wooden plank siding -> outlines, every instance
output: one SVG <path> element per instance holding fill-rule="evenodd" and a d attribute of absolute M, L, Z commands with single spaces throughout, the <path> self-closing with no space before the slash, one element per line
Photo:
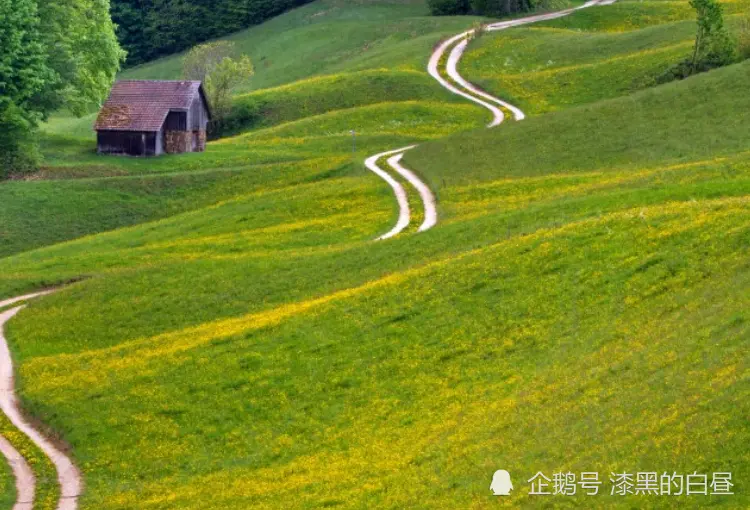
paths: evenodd
<path fill-rule="evenodd" d="M 126 155 L 137 156 L 152 156 L 158 154 L 157 133 L 126 131 L 99 131 L 97 134 L 97 142 L 98 152 L 104 154 Z"/>
<path fill-rule="evenodd" d="M 211 114 L 201 82 L 181 81 L 130 80 L 118 82 L 113 89 L 108 100 L 102 108 L 96 123 L 98 152 L 104 154 L 123 154 L 141 156 L 159 155 L 165 153 L 195 152 L 205 150 L 206 130 Z"/>

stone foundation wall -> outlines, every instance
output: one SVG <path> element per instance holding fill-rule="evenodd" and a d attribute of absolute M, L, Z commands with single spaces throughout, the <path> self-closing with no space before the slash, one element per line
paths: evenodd
<path fill-rule="evenodd" d="M 196 131 L 197 135 L 197 145 L 195 149 L 197 152 L 201 152 L 205 151 L 206 145 L 206 131 L 204 130 L 198 130 L 200 131 Z"/>
<path fill-rule="evenodd" d="M 192 132 L 186 131 L 165 131 L 165 145 L 164 149 L 166 153 L 171 154 L 177 153 L 192 152 Z"/>

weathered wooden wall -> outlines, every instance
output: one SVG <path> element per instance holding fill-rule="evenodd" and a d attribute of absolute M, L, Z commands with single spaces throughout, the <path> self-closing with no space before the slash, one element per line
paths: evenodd
<path fill-rule="evenodd" d="M 97 134 L 97 148 L 99 153 L 106 154 L 117 154 L 139 156 L 148 156 L 156 154 L 157 137 L 155 133 L 124 131 L 99 131 Z"/>
<path fill-rule="evenodd" d="M 208 121 L 208 113 L 205 108 L 205 106 L 199 94 L 193 101 L 188 117 L 190 129 L 194 131 L 205 131 Z"/>

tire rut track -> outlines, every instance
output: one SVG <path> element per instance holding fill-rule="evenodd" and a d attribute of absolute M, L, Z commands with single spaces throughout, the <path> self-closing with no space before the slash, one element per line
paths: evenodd
<path fill-rule="evenodd" d="M 73 461 L 48 438 L 31 424 L 24 417 L 16 396 L 13 363 L 4 331 L 6 323 L 25 307 L 25 304 L 0 312 L 0 408 L 17 430 L 29 438 L 49 459 L 55 468 L 60 489 L 60 495 L 56 510 L 77 510 L 79 496 L 83 487 L 80 473 Z M 17 495 L 14 510 L 26 510 L 32 508 L 35 494 L 35 477 L 33 472 L 14 447 L 0 436 L 0 450 L 11 465 L 16 481 Z M 48 294 L 53 291 L 45 291 L 6 300 L 0 302 L 0 308 L 2 308 Z"/>
<path fill-rule="evenodd" d="M 427 69 L 429 74 L 445 89 L 487 109 L 493 116 L 487 128 L 497 127 L 505 120 L 505 114 L 501 108 L 508 110 L 516 121 L 524 120 L 526 116 L 522 110 L 514 105 L 482 90 L 461 76 L 458 65 L 476 30 L 468 30 L 452 37 L 443 42 L 435 49 L 430 57 Z M 396 225 L 387 233 L 376 239 L 381 240 L 391 238 L 403 231 L 410 224 L 410 213 L 406 189 L 378 164 L 379 159 L 390 156 L 387 161 L 389 168 L 404 177 L 419 193 L 425 212 L 425 219 L 417 232 L 423 232 L 435 226 L 438 220 L 434 193 L 417 175 L 403 166 L 401 161 L 405 153 L 416 145 L 378 154 L 367 159 L 365 163 L 368 168 L 390 185 L 394 192 L 399 206 L 399 215 Z M 591 0 L 582 5 L 564 10 L 494 23 L 485 26 L 484 30 L 491 32 L 504 30 L 515 27 L 562 18 L 579 10 L 599 5 L 610 5 L 617 0 Z M 441 73 L 440 65 L 448 51 L 445 71 L 450 81 Z"/>

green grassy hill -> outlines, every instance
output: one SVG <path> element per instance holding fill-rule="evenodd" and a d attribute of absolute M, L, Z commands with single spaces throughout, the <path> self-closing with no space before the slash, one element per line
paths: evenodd
<path fill-rule="evenodd" d="M 637 1 L 619 1 L 605 8 L 583 10 L 570 17 L 502 32 L 476 40 L 463 63 L 464 75 L 475 83 L 514 103 L 530 114 L 538 114 L 625 95 L 653 86 L 656 78 L 673 64 L 690 55 L 695 37 L 695 14 L 687 2 L 656 0 Z M 727 15 L 727 23 L 733 31 L 738 29 L 741 19 L 747 16 L 747 1 L 721 2 Z"/>
<path fill-rule="evenodd" d="M 472 23 L 466 18 L 424 18 L 423 3 L 322 1 L 235 36 L 301 38 L 270 60 L 289 59 L 238 96 L 261 114 L 250 130 L 211 144 L 205 154 L 154 159 L 102 158 L 90 153 L 90 139 L 49 135 L 45 179 L 1 184 L 0 297 L 76 279 L 60 292 L 33 303 L 8 326 L 24 406 L 67 441 L 86 478 L 82 509 L 345 508 L 630 507 L 743 508 L 750 504 L 744 485 L 750 471 L 748 340 L 750 336 L 750 127 L 745 123 L 750 61 L 660 87 L 647 88 L 647 78 L 678 56 L 691 32 L 685 2 L 630 2 L 578 12 L 569 19 L 482 37 L 471 45 L 461 70 L 495 94 L 509 91 L 535 116 L 485 131 L 486 111 L 444 94 L 423 69 L 437 40 Z M 367 155 L 421 141 L 404 159 L 438 193 L 441 223 L 429 232 L 372 242 L 392 225 L 396 208 L 390 190 L 361 164 Z M 641 471 L 692 473 L 733 472 L 734 496 L 610 496 L 609 474 Z M 597 471 L 605 485 L 598 496 L 529 496 L 526 480 L 537 473 Z M 490 496 L 491 473 L 500 468 L 510 471 L 517 490 L 510 499 Z M 550 86 L 525 96 L 516 92 L 560 70 L 570 74 L 570 89 Z M 340 48 L 332 62 L 310 62 L 312 41 Z M 175 60 L 165 60 L 133 72 L 173 72 Z M 357 50 L 362 40 L 379 41 L 371 59 Z M 640 80 L 635 88 L 622 86 L 631 74 Z M 349 129 L 360 132 L 354 155 Z M 409 36 L 403 26 L 430 27 Z M 348 26 L 367 19 L 361 35 Z M 622 60 L 635 63 L 627 68 L 609 65 Z M 340 20 L 317 27 L 328 16 Z"/>
<path fill-rule="evenodd" d="M 309 159 L 326 160 L 327 166 L 319 169 L 321 175 L 353 171 L 362 176 L 359 162 L 374 151 L 396 144 L 404 145 L 482 124 L 482 118 L 470 107 L 435 85 L 422 64 L 434 44 L 442 37 L 470 27 L 473 17 L 430 18 L 424 1 L 396 2 L 377 0 L 352 4 L 338 0 L 317 1 L 232 37 L 239 51 L 249 51 L 256 63 L 256 76 L 237 90 L 236 109 L 246 121 L 238 130 L 278 127 L 277 131 L 255 131 L 251 140 L 226 141 L 210 146 L 206 154 L 148 160 L 98 157 L 94 152 L 93 115 L 78 120 L 58 114 L 44 128 L 47 135 L 42 148 L 46 158 L 42 177 L 56 181 L 11 182 L 0 187 L 0 203 L 9 204 L 2 211 L 0 256 L 197 209 L 214 202 L 254 192 L 257 184 L 279 188 L 310 176 L 293 172 L 290 161 L 307 167 Z M 181 57 L 177 56 L 126 71 L 122 78 L 180 78 Z M 357 153 L 352 155 L 351 129 L 358 132 Z"/>

